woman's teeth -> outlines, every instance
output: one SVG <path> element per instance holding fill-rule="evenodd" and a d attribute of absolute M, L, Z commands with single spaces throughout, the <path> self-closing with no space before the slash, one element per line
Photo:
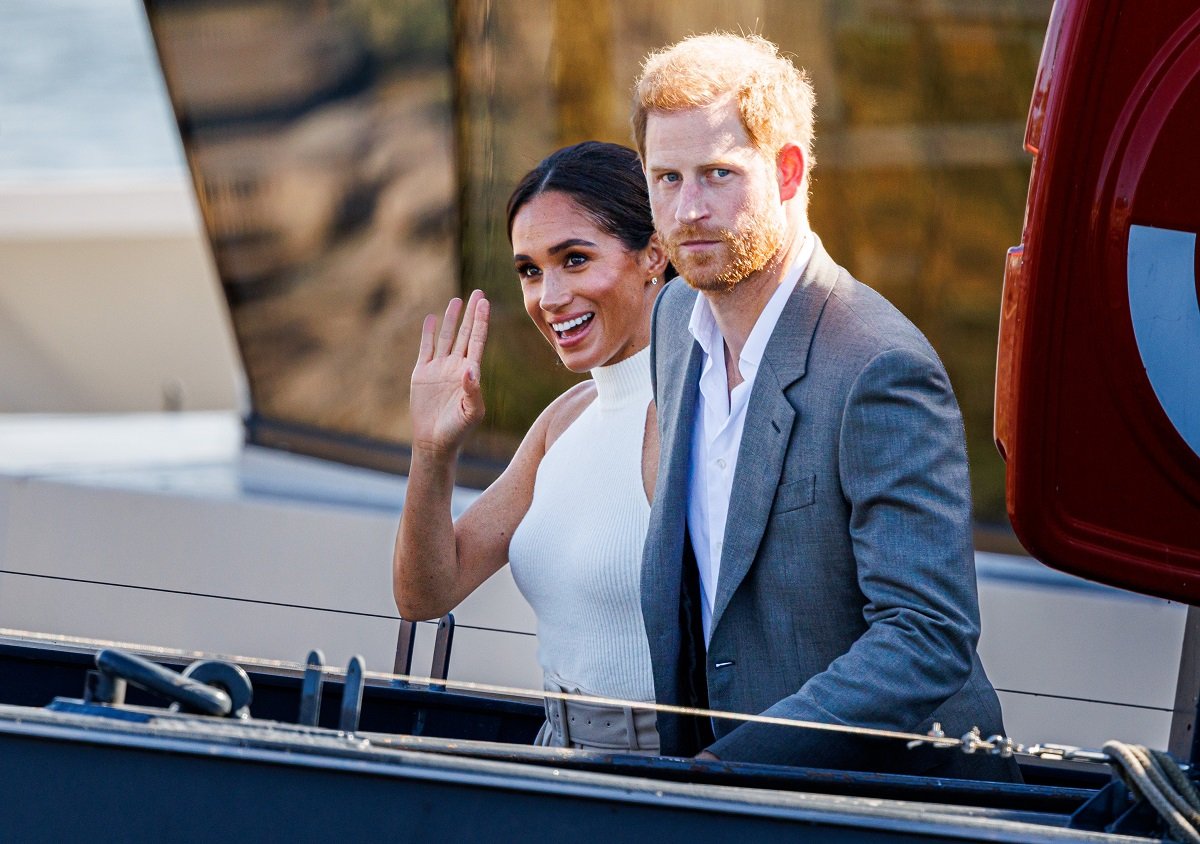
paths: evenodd
<path fill-rule="evenodd" d="M 588 322 L 594 317 L 594 313 L 590 312 L 574 319 L 561 322 L 552 322 L 550 327 L 561 337 L 566 333 Z"/>

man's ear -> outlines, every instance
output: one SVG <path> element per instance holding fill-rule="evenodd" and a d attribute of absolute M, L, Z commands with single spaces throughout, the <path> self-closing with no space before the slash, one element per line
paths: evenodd
<path fill-rule="evenodd" d="M 658 278 L 660 283 L 665 280 L 663 276 L 668 263 L 668 255 L 659 235 L 655 231 L 643 251 L 643 268 L 647 275 L 647 283 L 652 278 Z"/>
<path fill-rule="evenodd" d="M 778 183 L 781 201 L 787 201 L 795 197 L 802 189 L 806 174 L 806 162 L 804 152 L 798 145 L 788 142 L 779 151 L 776 158 Z"/>

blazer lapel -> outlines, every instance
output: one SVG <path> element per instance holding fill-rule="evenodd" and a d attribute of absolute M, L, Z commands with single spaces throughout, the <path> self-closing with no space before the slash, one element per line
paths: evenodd
<path fill-rule="evenodd" d="M 686 291 L 670 304 L 670 312 L 663 306 L 662 321 L 657 327 L 653 361 L 656 371 L 656 397 L 660 436 L 660 461 L 643 560 L 641 584 L 643 615 L 651 650 L 657 697 L 661 702 L 673 702 L 678 685 L 677 669 L 681 635 L 679 620 L 692 424 L 696 409 L 702 353 L 687 328 L 694 292 Z M 660 728 L 673 740 L 675 724 L 670 718 L 660 718 Z M 676 293 L 669 288 L 661 296 Z M 672 282 L 671 288 L 684 283 Z"/>
<path fill-rule="evenodd" d="M 659 385 L 660 401 L 657 410 L 660 415 L 660 466 L 656 483 L 656 491 L 643 567 L 643 605 L 654 612 L 646 612 L 647 632 L 669 638 L 678 635 L 677 615 L 687 508 L 689 463 L 692 434 L 692 420 L 696 411 L 698 384 L 702 352 L 687 333 L 687 342 L 678 353 L 686 359 L 665 367 L 662 372 L 682 372 L 683 377 Z"/>
<path fill-rule="evenodd" d="M 729 602 L 749 570 L 763 538 L 774 498 L 783 471 L 788 443 L 797 417 L 803 410 L 793 406 L 785 391 L 805 374 L 809 350 L 821 313 L 841 271 L 817 240 L 807 267 L 782 312 L 765 350 L 748 403 L 745 423 L 731 493 L 713 615 L 714 632 Z"/>

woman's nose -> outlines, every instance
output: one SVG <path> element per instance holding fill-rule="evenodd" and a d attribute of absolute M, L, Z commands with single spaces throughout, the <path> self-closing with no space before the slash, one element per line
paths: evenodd
<path fill-rule="evenodd" d="M 544 275 L 539 305 L 545 311 L 553 311 L 561 308 L 570 302 L 572 297 L 567 285 L 559 278 L 557 274 L 548 272 Z"/>

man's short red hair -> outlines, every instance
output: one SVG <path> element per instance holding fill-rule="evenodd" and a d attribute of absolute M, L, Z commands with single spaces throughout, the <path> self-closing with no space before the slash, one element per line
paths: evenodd
<path fill-rule="evenodd" d="M 736 96 L 743 125 L 752 143 L 772 161 L 785 143 L 796 143 L 804 152 L 808 169 L 814 162 L 812 154 L 815 95 L 808 75 L 779 53 L 777 46 L 758 35 L 740 35 L 719 32 L 690 37 L 647 56 L 636 84 L 632 127 L 637 148 L 644 161 L 647 118 L 652 111 L 669 112 L 710 105 L 728 95 Z"/>

